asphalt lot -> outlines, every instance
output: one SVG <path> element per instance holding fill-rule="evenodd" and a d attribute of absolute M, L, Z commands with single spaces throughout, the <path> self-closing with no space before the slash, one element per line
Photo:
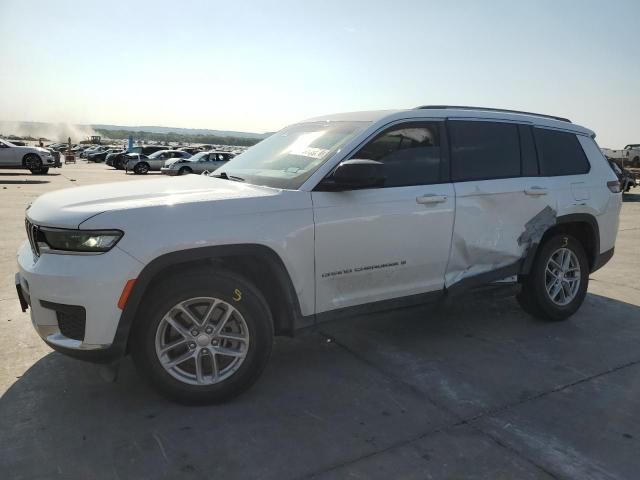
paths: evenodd
<path fill-rule="evenodd" d="M 5 479 L 62 478 L 66 479 L 251 478 L 466 478 L 509 479 L 568 478 L 582 479 L 638 478 L 640 466 L 640 192 L 626 196 L 614 260 L 592 276 L 586 303 L 571 320 L 561 323 L 543 323 L 523 314 L 512 297 L 472 294 L 437 310 L 422 307 L 342 321 L 292 339 L 278 339 L 268 368 L 256 386 L 230 404 L 208 407 L 184 407 L 164 401 L 141 383 L 129 360 L 124 360 L 116 383 L 103 381 L 96 366 L 73 360 L 51 351 L 33 332 L 28 315 L 20 311 L 13 281 L 16 250 L 24 238 L 23 209 L 38 195 L 55 189 L 137 178 L 101 165 L 79 163 L 54 170 L 47 176 L 34 176 L 21 171 L 0 170 L 0 347 L 3 353 L 0 368 L 0 471 Z"/>

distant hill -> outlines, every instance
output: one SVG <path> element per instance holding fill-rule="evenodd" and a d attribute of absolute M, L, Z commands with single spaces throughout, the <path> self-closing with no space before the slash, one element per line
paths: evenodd
<path fill-rule="evenodd" d="M 260 133 L 204 129 L 196 129 L 173 127 L 149 126 L 124 126 L 103 124 L 85 125 L 79 125 L 64 123 L 5 121 L 0 121 L 0 135 L 6 135 L 29 136 L 37 138 L 43 137 L 51 140 L 64 141 L 70 136 L 74 142 L 82 140 L 91 135 L 96 135 L 98 130 L 104 131 L 125 132 L 129 133 L 140 132 L 157 135 L 175 134 L 190 137 L 200 136 L 209 137 L 228 137 L 238 139 L 249 139 L 254 140 L 252 144 L 269 136 L 272 133 Z"/>
<path fill-rule="evenodd" d="M 161 134 L 174 133 L 182 135 L 188 135 L 227 136 L 241 138 L 263 139 L 269 136 L 271 133 L 259 133 L 235 131 L 231 131 L 207 129 L 197 129 L 173 127 L 151 126 L 126 126 L 99 124 L 92 124 L 91 127 L 97 130 L 113 130 L 126 131 L 145 132 Z"/>

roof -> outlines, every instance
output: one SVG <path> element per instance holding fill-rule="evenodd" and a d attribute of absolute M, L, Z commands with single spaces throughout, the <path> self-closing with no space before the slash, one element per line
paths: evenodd
<path fill-rule="evenodd" d="M 413 109 L 401 110 L 386 110 L 340 113 L 314 117 L 304 122 L 335 121 L 359 121 L 385 124 L 396 120 L 409 119 L 427 119 L 431 118 L 440 119 L 446 118 L 502 120 L 520 122 L 545 127 L 571 131 L 585 135 L 594 136 L 594 132 L 582 126 L 572 123 L 565 118 L 527 112 L 477 107 L 439 106 L 427 106 Z"/>
<path fill-rule="evenodd" d="M 367 111 L 351 112 L 332 114 L 310 118 L 304 121 L 305 122 L 334 121 L 360 121 L 373 122 L 395 113 L 401 112 L 403 110 L 378 110 L 376 111 Z"/>

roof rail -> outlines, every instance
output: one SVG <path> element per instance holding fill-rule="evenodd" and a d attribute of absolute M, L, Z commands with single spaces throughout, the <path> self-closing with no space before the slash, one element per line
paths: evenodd
<path fill-rule="evenodd" d="M 514 110 L 494 108 L 477 107 L 469 106 L 462 106 L 440 105 L 426 105 L 422 106 L 416 107 L 416 109 L 455 109 L 462 110 L 485 111 L 494 112 L 511 113 L 528 115 L 546 118 L 548 118 L 565 122 L 572 123 L 569 119 L 562 117 L 550 115 L 534 113 L 530 112 Z"/>

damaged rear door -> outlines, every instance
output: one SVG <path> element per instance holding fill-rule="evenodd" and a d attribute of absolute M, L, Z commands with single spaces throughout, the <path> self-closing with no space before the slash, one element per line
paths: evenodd
<path fill-rule="evenodd" d="M 555 211 L 554 198 L 545 178 L 538 176 L 538 165 L 531 127 L 527 125 L 493 120 L 453 119 L 446 122 L 451 144 L 451 166 L 456 198 L 456 211 L 450 256 L 445 281 L 447 287 L 488 272 L 505 273 L 504 277 L 513 275 L 532 244 L 537 243 L 546 229 L 555 223 Z M 491 275 L 483 275 L 482 279 L 499 280 Z"/>

